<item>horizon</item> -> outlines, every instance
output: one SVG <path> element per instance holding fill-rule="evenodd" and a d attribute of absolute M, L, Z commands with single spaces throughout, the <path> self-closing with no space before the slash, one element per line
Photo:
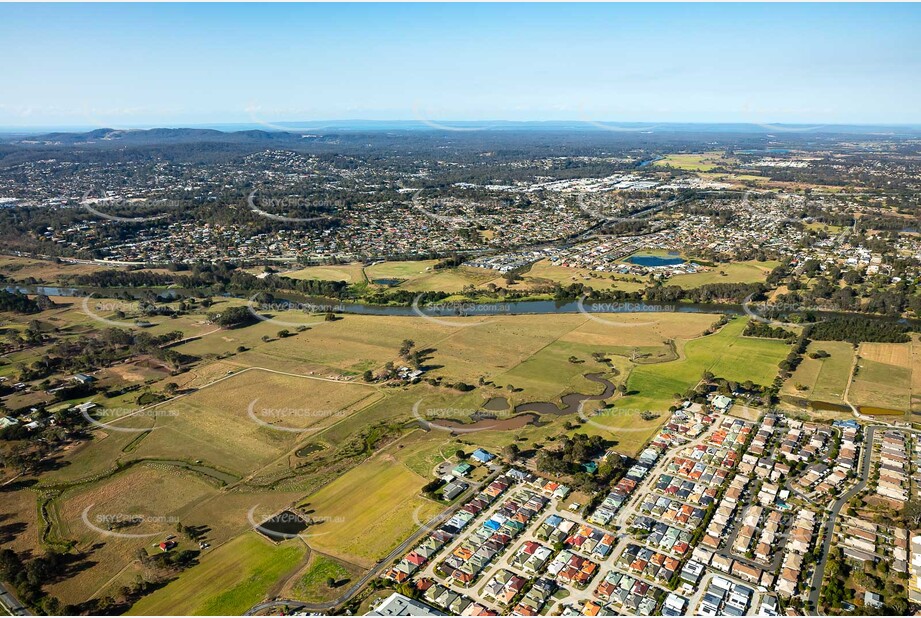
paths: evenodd
<path fill-rule="evenodd" d="M 811 133 L 836 132 L 836 129 L 866 131 L 891 129 L 898 130 L 921 131 L 921 123 L 832 123 L 824 124 L 785 122 L 772 123 L 704 121 L 641 122 L 591 119 L 587 120 L 570 120 L 562 119 L 528 120 L 487 119 L 479 120 L 441 119 L 423 120 L 341 118 L 343 119 L 277 121 L 270 123 L 209 122 L 197 124 L 176 124 L 172 123 L 113 126 L 75 125 L 48 125 L 0 126 L 0 135 L 17 135 L 36 136 L 53 133 L 77 134 L 98 131 L 136 132 L 158 130 L 211 130 L 226 133 L 257 131 L 269 133 L 303 133 L 307 131 L 355 131 L 472 132 L 506 131 L 518 128 L 531 131 L 547 130 L 585 132 L 622 131 L 628 133 L 642 133 L 685 132 L 699 129 L 715 133 L 751 132 L 768 134 L 772 132 Z"/>
<path fill-rule="evenodd" d="M 267 126 L 296 123 L 289 118 L 312 118 L 311 122 L 337 122 L 358 118 L 373 122 L 533 122 L 684 123 L 799 124 L 889 126 L 921 124 L 921 70 L 921 8 L 917 5 L 730 4 L 570 5 L 524 4 L 460 5 L 419 4 L 357 5 L 220 4 L 216 5 L 0 5 L 0 35 L 17 57 L 0 69 L 0 78 L 13 86 L 0 103 L 0 128 L 29 130 L 38 127 L 144 127 L 258 124 Z"/>

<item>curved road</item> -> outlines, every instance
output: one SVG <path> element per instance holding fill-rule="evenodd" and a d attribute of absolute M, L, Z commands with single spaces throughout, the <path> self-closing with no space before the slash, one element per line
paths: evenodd
<path fill-rule="evenodd" d="M 494 471 L 480 483 L 472 483 L 464 495 L 457 499 L 454 505 L 435 515 L 382 559 L 378 563 L 351 586 L 337 599 L 323 603 L 307 603 L 285 599 L 264 602 L 256 605 L 249 609 L 245 615 L 252 615 L 264 610 L 281 606 L 291 609 L 313 612 L 327 612 L 347 602 L 370 581 L 375 578 L 396 559 L 401 556 L 424 535 L 428 534 L 449 518 L 451 514 L 465 504 L 467 498 L 481 487 L 489 484 L 499 473 Z"/>
<path fill-rule="evenodd" d="M 811 589 L 808 599 L 815 612 L 818 608 L 818 602 L 831 543 L 834 536 L 834 527 L 838 515 L 845 504 L 865 487 L 870 473 L 875 429 L 893 429 L 892 427 L 875 425 L 864 427 L 865 434 L 862 452 L 861 480 L 853 487 L 842 495 L 831 507 L 824 529 L 824 540 L 820 557 L 816 565 L 811 585 Z"/>

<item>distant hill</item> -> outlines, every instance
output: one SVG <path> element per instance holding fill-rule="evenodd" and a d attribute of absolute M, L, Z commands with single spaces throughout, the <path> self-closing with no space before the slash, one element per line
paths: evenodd
<path fill-rule="evenodd" d="M 30 144 L 45 145 L 82 145 L 116 143 L 127 145 L 143 145 L 181 143 L 198 143 L 209 142 L 232 143 L 273 142 L 297 141 L 302 138 L 297 134 L 285 132 L 271 132 L 260 130 L 251 130 L 228 132 L 212 129 L 190 128 L 172 128 L 132 129 L 128 130 L 103 128 L 81 133 L 58 132 L 26 137 L 18 136 L 7 141 L 11 143 L 26 145 Z"/>

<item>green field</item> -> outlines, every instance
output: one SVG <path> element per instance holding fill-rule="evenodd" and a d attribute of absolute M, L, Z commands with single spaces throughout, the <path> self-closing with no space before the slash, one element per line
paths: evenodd
<path fill-rule="evenodd" d="M 429 480 L 416 474 L 398 462 L 391 453 L 392 449 L 385 450 L 306 498 L 300 505 L 312 511 L 311 516 L 325 521 L 310 528 L 309 545 L 325 553 L 368 567 L 386 554 L 419 526 L 414 519 L 424 522 L 440 511 L 443 507 L 422 497 L 418 491 Z"/>
<path fill-rule="evenodd" d="M 788 354 L 789 346 L 778 340 L 759 339 L 740 336 L 747 321 L 736 317 L 715 334 L 694 339 L 678 345 L 681 356 L 678 360 L 634 367 L 627 382 L 627 395 L 614 401 L 613 410 L 592 420 L 612 429 L 616 438 L 621 439 L 615 429 L 628 427 L 634 435 L 624 435 L 633 445 L 642 444 L 640 437 L 651 435 L 660 424 L 668 418 L 668 408 L 676 402 L 676 396 L 697 385 L 705 370 L 719 377 L 740 382 L 748 380 L 765 385 L 771 383 L 778 370 L 778 363 Z M 644 422 L 640 419 L 640 413 L 647 410 L 660 415 L 658 419 Z"/>
<path fill-rule="evenodd" d="M 712 153 L 690 154 L 669 154 L 652 164 L 657 167 L 670 167 L 686 171 L 691 171 L 708 172 L 719 166 L 725 167 L 734 165 L 737 161 L 733 159 L 727 159 L 719 152 Z"/>
<path fill-rule="evenodd" d="M 861 408 L 865 406 L 902 411 L 910 411 L 911 391 L 911 369 L 894 364 L 881 362 L 861 357 L 858 363 L 858 371 L 853 380 L 849 393 L 851 403 Z"/>
<path fill-rule="evenodd" d="M 790 379 L 786 381 L 781 392 L 787 395 L 804 398 L 813 401 L 827 402 L 840 405 L 844 403 L 844 397 L 850 375 L 854 352 L 853 346 L 845 342 L 825 342 L 815 341 L 810 343 L 802 361 Z M 830 356 L 826 358 L 812 359 L 808 355 L 820 350 L 827 352 Z M 799 390 L 796 385 L 805 386 L 806 390 Z"/>
<path fill-rule="evenodd" d="M 311 266 L 295 270 L 279 273 L 288 278 L 304 280 L 317 280 L 344 281 L 348 283 L 363 283 L 365 280 L 361 263 L 352 263 L 348 264 L 323 266 Z"/>
<path fill-rule="evenodd" d="M 711 267 L 707 271 L 690 274 L 676 275 L 669 280 L 669 284 L 676 285 L 685 289 L 695 288 L 704 285 L 718 283 L 752 283 L 763 282 L 772 269 L 779 265 L 779 262 L 773 261 L 760 262 L 756 261 L 748 261 L 726 264 L 721 264 Z"/>
<path fill-rule="evenodd" d="M 387 278 L 408 279 L 421 276 L 431 271 L 433 266 L 438 263 L 438 260 L 421 260 L 419 261 L 391 261 L 373 265 L 365 268 L 365 272 L 368 279 L 372 280 L 380 278 Z"/>
<path fill-rule="evenodd" d="M 182 573 L 179 578 L 136 603 L 129 611 L 128 615 L 241 615 L 248 609 L 264 599 L 280 578 L 289 573 L 302 561 L 306 550 L 298 539 L 275 545 L 254 531 L 214 549 L 197 565 Z"/>
<path fill-rule="evenodd" d="M 137 458 L 151 457 L 200 460 L 219 469 L 243 476 L 279 457 L 294 447 L 295 443 L 320 429 L 343 419 L 364 399 L 378 396 L 375 388 L 362 384 L 338 383 L 275 373 L 255 369 L 224 378 L 219 382 L 187 396 L 157 406 L 156 410 L 171 414 L 157 419 L 157 429 L 151 432 L 130 455 Z M 249 413 L 250 404 L 253 409 L 253 419 Z"/>
<path fill-rule="evenodd" d="M 587 269 L 575 268 L 554 265 L 548 260 L 542 260 L 532 265 L 528 272 L 524 273 L 521 281 L 509 286 L 503 280 L 502 285 L 512 290 L 527 289 L 558 283 L 564 287 L 574 283 L 581 283 L 587 287 L 600 291 L 615 290 L 630 292 L 644 289 L 646 283 L 642 278 L 598 272 Z"/>
<path fill-rule="evenodd" d="M 599 394 L 602 386 L 583 377 L 596 371 L 631 392 L 613 397 L 616 409 L 631 412 L 605 417 L 602 427 L 585 424 L 578 430 L 604 432 L 625 454 L 634 455 L 664 422 L 675 395 L 695 385 L 706 368 L 728 379 L 770 382 L 788 348 L 781 342 L 740 337 L 744 321 L 737 318 L 714 335 L 700 336 L 719 316 L 704 314 L 631 314 L 573 314 L 448 318 L 438 322 L 418 318 L 348 315 L 334 322 L 321 321 L 288 337 L 277 337 L 280 325 L 263 321 L 240 329 L 209 331 L 200 314 L 176 319 L 177 329 L 203 337 L 177 345 L 175 350 L 200 358 L 178 375 L 161 375 L 138 359 L 106 370 L 107 380 L 148 381 L 151 392 L 161 392 L 166 381 L 176 381 L 184 394 L 155 407 L 161 415 L 140 414 L 118 420 L 118 428 L 149 429 L 148 433 L 95 430 L 92 442 L 74 446 L 61 455 L 62 465 L 42 476 L 40 491 L 53 487 L 65 493 L 51 503 L 49 540 L 73 540 L 94 564 L 52 588 L 66 602 L 81 602 L 94 595 L 105 595 L 145 573 L 133 557 L 152 542 L 101 539 L 80 520 L 84 508 L 133 512 L 148 503 L 185 524 L 207 526 L 214 549 L 201 555 L 201 563 L 133 607 L 135 613 L 239 613 L 282 585 L 295 586 L 300 581 L 303 595 L 335 596 L 335 590 L 325 586 L 329 564 L 306 565 L 304 548 L 292 542 L 274 546 L 252 532 L 247 514 L 255 505 L 263 516 L 297 504 L 318 521 L 309 528 L 308 545 L 350 572 L 369 568 L 444 506 L 419 494 L 437 464 L 474 444 L 496 451 L 516 440 L 535 445 L 563 433 L 564 417 L 544 415 L 541 425 L 484 431 L 459 438 L 447 432 L 413 430 L 413 404 L 475 411 L 490 397 L 503 397 L 513 405 L 528 402 L 557 402 L 567 393 Z M 426 352 L 426 378 L 442 378 L 442 384 L 386 385 L 364 383 L 359 376 L 366 370 L 379 371 L 388 362 L 403 364 L 397 352 L 405 338 Z M 381 276 L 409 277 L 408 281 L 465 276 L 465 270 L 412 274 L 419 264 L 380 264 Z M 97 325 L 78 309 L 64 306 L 56 315 L 60 327 L 87 332 Z M 284 321 L 311 320 L 314 316 L 288 311 L 274 316 Z M 137 394 L 104 401 L 106 407 L 129 406 Z M 15 501 L 18 510 L 35 512 L 35 499 Z M 215 576 L 236 561 L 230 582 Z M 640 410 L 661 412 L 657 418 L 641 421 Z M 467 393 L 454 384 L 461 381 L 476 387 Z M 595 352 L 610 358 L 610 365 L 592 358 Z M 117 473 L 115 466 L 143 462 Z M 220 299 L 229 306 L 243 301 Z"/>
<path fill-rule="evenodd" d="M 289 596 L 298 600 L 315 603 L 332 600 L 340 595 L 348 588 L 348 584 L 358 578 L 363 570 L 314 551 L 304 573 L 300 574 L 290 590 Z M 334 587 L 328 586 L 327 582 L 331 577 L 336 582 Z"/>

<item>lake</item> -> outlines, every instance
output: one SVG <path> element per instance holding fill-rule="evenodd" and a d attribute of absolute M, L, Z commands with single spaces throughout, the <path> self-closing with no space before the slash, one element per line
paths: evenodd
<path fill-rule="evenodd" d="M 666 266 L 672 266 L 685 263 L 685 260 L 679 257 L 647 256 L 632 256 L 626 260 L 633 264 L 649 267 Z"/>

